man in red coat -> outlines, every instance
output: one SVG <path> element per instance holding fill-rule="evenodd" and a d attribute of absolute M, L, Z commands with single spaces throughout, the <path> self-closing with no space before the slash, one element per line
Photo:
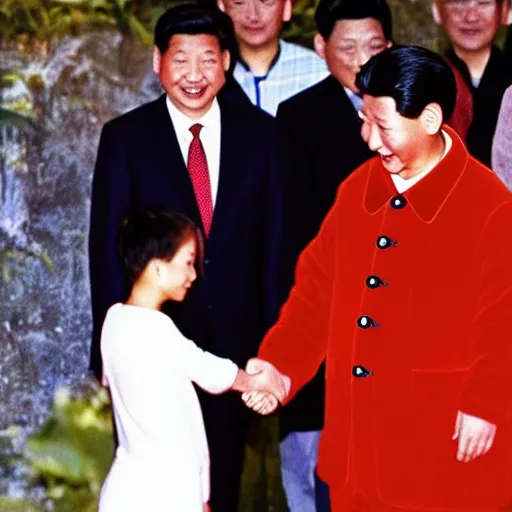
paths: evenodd
<path fill-rule="evenodd" d="M 509 322 L 512 316 L 512 196 L 492 172 L 470 156 L 455 132 L 442 123 L 452 113 L 456 92 L 454 76 L 444 59 L 424 48 L 395 46 L 370 59 L 358 76 L 357 86 L 364 96 L 362 137 L 378 155 L 361 166 L 340 186 L 335 203 L 317 235 L 299 258 L 294 286 L 275 326 L 268 332 L 259 351 L 259 359 L 250 361 L 252 369 L 276 369 L 292 379 L 288 401 L 314 375 L 322 361 L 326 360 L 326 403 L 325 426 L 320 445 L 318 474 L 329 486 L 332 512 L 474 512 L 512 511 L 512 345 Z"/>

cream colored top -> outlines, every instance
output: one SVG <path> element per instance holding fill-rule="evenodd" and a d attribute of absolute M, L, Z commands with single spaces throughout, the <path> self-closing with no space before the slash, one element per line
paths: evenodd
<path fill-rule="evenodd" d="M 169 317 L 158 311 L 135 306 L 116 304 L 108 311 L 102 330 L 101 349 L 106 380 L 110 389 L 119 440 L 119 447 L 116 454 L 117 467 L 102 498 L 104 511 L 117 510 L 122 507 L 108 506 L 109 503 L 119 503 L 119 494 L 137 493 L 143 496 L 150 493 L 162 504 L 157 510 L 188 512 L 196 509 L 183 503 L 191 494 L 203 504 L 209 500 L 209 454 L 200 405 L 193 383 L 215 395 L 231 389 L 239 368 L 229 360 L 220 358 L 202 350 L 183 336 Z M 162 489 L 153 490 L 154 483 L 164 477 L 166 483 Z M 137 482 L 132 490 L 127 483 Z"/>

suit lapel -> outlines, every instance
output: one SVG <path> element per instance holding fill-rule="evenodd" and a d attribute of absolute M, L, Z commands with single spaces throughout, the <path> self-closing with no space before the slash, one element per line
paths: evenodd
<path fill-rule="evenodd" d="M 176 133 L 169 114 L 166 103 L 166 96 L 162 95 L 155 103 L 155 109 L 154 118 L 151 123 L 154 146 L 159 155 L 156 161 L 162 162 L 163 167 L 168 173 L 177 192 L 175 196 L 179 197 L 182 207 L 182 211 L 194 221 L 198 226 L 202 226 L 201 219 L 195 195 L 187 168 L 185 164 L 177 138 Z"/>
<path fill-rule="evenodd" d="M 238 170 L 242 163 L 242 159 L 239 154 L 239 146 L 233 142 L 237 139 L 237 126 L 235 113 L 227 102 L 219 102 L 221 113 L 221 143 L 220 154 L 219 181 L 216 202 L 213 214 L 212 226 L 210 236 L 219 230 L 219 225 L 229 212 L 232 194 L 237 188 L 237 178 L 240 174 Z"/>
<path fill-rule="evenodd" d="M 332 77 L 332 81 L 329 85 L 328 94 L 323 95 L 327 105 L 331 107 L 325 110 L 331 113 L 331 116 L 336 120 L 336 124 L 350 120 L 350 122 L 360 126 L 361 122 L 356 110 L 353 105 L 345 90 L 337 80 Z M 342 113 L 344 117 L 340 118 L 340 113 Z"/>

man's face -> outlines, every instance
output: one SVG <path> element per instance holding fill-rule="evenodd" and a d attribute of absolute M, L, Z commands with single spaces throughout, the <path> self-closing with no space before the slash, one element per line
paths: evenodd
<path fill-rule="evenodd" d="M 192 119 L 199 119 L 208 111 L 215 97 L 225 82 L 225 72 L 229 67 L 229 51 L 221 51 L 219 42 L 216 36 L 207 34 L 190 35 L 178 34 L 171 37 L 167 51 L 162 54 L 155 46 L 153 58 L 153 70 L 158 74 L 163 87 L 172 102 L 183 114 Z"/>
<path fill-rule="evenodd" d="M 221 10 L 227 13 L 233 22 L 237 39 L 240 45 L 255 49 L 262 48 L 279 40 L 281 30 L 284 22 L 289 21 L 292 13 L 292 5 L 291 0 L 218 0 L 218 4 Z"/>
<path fill-rule="evenodd" d="M 386 40 L 381 23 L 372 17 L 356 20 L 338 20 L 327 42 L 319 33 L 315 37 L 315 48 L 317 52 L 326 62 L 331 73 L 341 84 L 354 92 L 358 92 L 355 83 L 355 78 L 361 67 L 373 56 L 391 46 L 391 42 Z"/>
<path fill-rule="evenodd" d="M 455 50 L 462 52 L 474 52 L 483 50 L 490 47 L 502 22 L 508 13 L 508 0 L 503 0 L 503 6 L 498 5 L 497 0 L 436 0 L 433 6 L 433 13 L 435 22 L 443 26 Z"/>
<path fill-rule="evenodd" d="M 363 139 L 368 145 L 371 150 L 379 154 L 384 168 L 391 174 L 399 174 L 405 178 L 412 176 L 422 169 L 424 162 L 423 154 L 428 135 L 420 116 L 418 119 L 405 118 L 397 112 L 395 99 L 388 97 L 375 97 L 368 95 L 363 96 L 363 108 L 359 114 L 363 122 L 361 133 Z"/>

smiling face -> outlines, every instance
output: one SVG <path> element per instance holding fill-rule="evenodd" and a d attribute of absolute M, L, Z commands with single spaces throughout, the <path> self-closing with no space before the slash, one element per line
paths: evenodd
<path fill-rule="evenodd" d="M 183 34 L 176 34 L 171 37 L 168 48 L 163 55 L 155 46 L 153 58 L 153 68 L 160 78 L 161 83 L 169 98 L 179 111 L 191 119 L 199 119 L 208 111 L 215 97 L 225 82 L 225 73 L 229 67 L 230 58 L 228 50 L 222 51 L 217 36 L 206 34 L 191 35 Z"/>
<path fill-rule="evenodd" d="M 477 52 L 490 48 L 502 21 L 507 14 L 508 0 L 504 0 L 502 5 L 498 5 L 497 0 L 436 0 L 433 6 L 433 12 L 436 23 L 443 26 L 456 52 L 460 53 Z"/>
<path fill-rule="evenodd" d="M 332 75 L 344 86 L 357 93 L 357 89 L 355 85 L 355 79 L 362 66 L 373 56 L 391 46 L 391 42 L 386 40 L 381 23 L 375 18 L 365 18 L 354 20 L 341 20 L 337 21 L 331 34 L 327 41 L 319 33 L 315 37 L 315 51 L 325 60 Z"/>
<path fill-rule="evenodd" d="M 283 23 L 290 20 L 292 12 L 292 5 L 291 0 L 218 0 L 218 7 L 229 15 L 234 25 L 236 37 L 240 46 L 255 49 L 265 48 L 269 45 L 276 43 L 279 39 Z"/>
<path fill-rule="evenodd" d="M 379 154 L 384 168 L 391 174 L 398 174 L 405 179 L 411 177 L 423 170 L 426 161 L 424 149 L 429 147 L 429 133 L 421 116 L 415 120 L 404 117 L 397 112 L 395 99 L 388 97 L 375 97 L 368 95 L 363 95 L 364 104 L 360 116 L 363 121 L 361 132 L 362 137 L 371 150 Z"/>
<path fill-rule="evenodd" d="M 166 300 L 171 300 L 180 302 L 183 301 L 188 291 L 197 277 L 197 274 L 194 265 L 196 257 L 196 240 L 191 237 L 186 239 L 170 261 L 159 260 L 158 264 L 159 268 L 159 283 Z"/>

